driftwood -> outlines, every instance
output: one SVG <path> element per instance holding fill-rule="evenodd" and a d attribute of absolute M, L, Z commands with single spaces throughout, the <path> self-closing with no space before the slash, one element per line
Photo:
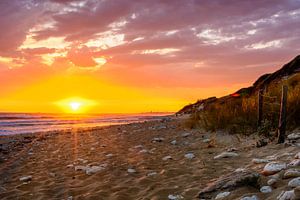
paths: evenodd
<path fill-rule="evenodd" d="M 232 190 L 239 187 L 245 186 L 249 186 L 258 187 L 259 185 L 260 174 L 256 172 L 248 170 L 243 170 L 239 171 L 234 172 L 220 177 L 214 181 L 208 184 L 207 187 L 200 191 L 199 196 L 197 196 L 201 199 L 212 198 L 212 196 L 215 192 L 223 190 Z"/>

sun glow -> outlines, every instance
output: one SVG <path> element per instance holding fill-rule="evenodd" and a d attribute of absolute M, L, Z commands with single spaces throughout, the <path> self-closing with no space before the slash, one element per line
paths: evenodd
<path fill-rule="evenodd" d="M 61 108 L 65 113 L 84 113 L 88 112 L 91 108 L 97 104 L 95 101 L 81 98 L 77 97 L 72 97 L 74 98 L 70 98 L 59 101 L 54 103 Z"/>
<path fill-rule="evenodd" d="M 76 111 L 80 108 L 81 104 L 82 103 L 76 102 L 72 102 L 69 104 L 72 110 L 75 111 Z"/>

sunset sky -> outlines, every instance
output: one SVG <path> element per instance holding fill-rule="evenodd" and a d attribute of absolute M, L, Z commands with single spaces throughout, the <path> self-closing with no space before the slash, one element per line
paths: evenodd
<path fill-rule="evenodd" d="M 80 105 L 83 112 L 104 113 L 129 113 L 156 111 L 176 111 L 186 104 L 211 96 L 222 96 L 249 85 L 264 73 L 274 71 L 300 53 L 300 0 L 0 0 L 0 111 L 8 112 L 68 112 L 68 105 L 72 104 L 76 108 Z"/>

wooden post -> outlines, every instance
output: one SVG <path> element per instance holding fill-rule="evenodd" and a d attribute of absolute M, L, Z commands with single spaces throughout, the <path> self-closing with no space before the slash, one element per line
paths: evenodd
<path fill-rule="evenodd" d="M 259 128 L 261 125 L 262 120 L 263 116 L 263 91 L 261 88 L 258 93 L 258 111 L 257 116 L 258 114 L 257 121 L 258 119 L 257 124 Z"/>
<path fill-rule="evenodd" d="M 288 89 L 287 85 L 283 85 L 282 87 L 282 91 L 281 104 L 280 113 L 278 135 L 278 143 L 284 143 L 285 139 L 286 123 L 286 117 L 287 93 Z"/>

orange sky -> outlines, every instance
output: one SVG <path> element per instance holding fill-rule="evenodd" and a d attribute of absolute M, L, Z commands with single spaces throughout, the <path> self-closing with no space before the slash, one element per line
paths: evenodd
<path fill-rule="evenodd" d="M 157 0 L 149 1 L 143 0 L 139 1 L 121 0 L 110 1 L 74 0 L 48 0 L 42 1 L 22 0 L 0 1 L 0 8 L 3 15 L 0 21 L 0 27 L 5 27 L 0 33 L 0 112 L 52 112 L 124 113 L 177 111 L 183 106 L 202 98 L 225 95 L 233 92 L 241 87 L 249 86 L 257 77 L 264 73 L 276 70 L 299 53 L 299 44 L 300 30 L 298 24 L 300 16 L 300 5 L 291 1 L 241 1 L 235 1 L 225 4 L 218 0 L 206 1 L 174 0 L 170 3 Z M 79 107 L 76 111 L 69 105 L 77 101 Z M 213 14 L 209 9 L 214 9 Z M 288 31 L 282 33 L 283 29 Z"/>

